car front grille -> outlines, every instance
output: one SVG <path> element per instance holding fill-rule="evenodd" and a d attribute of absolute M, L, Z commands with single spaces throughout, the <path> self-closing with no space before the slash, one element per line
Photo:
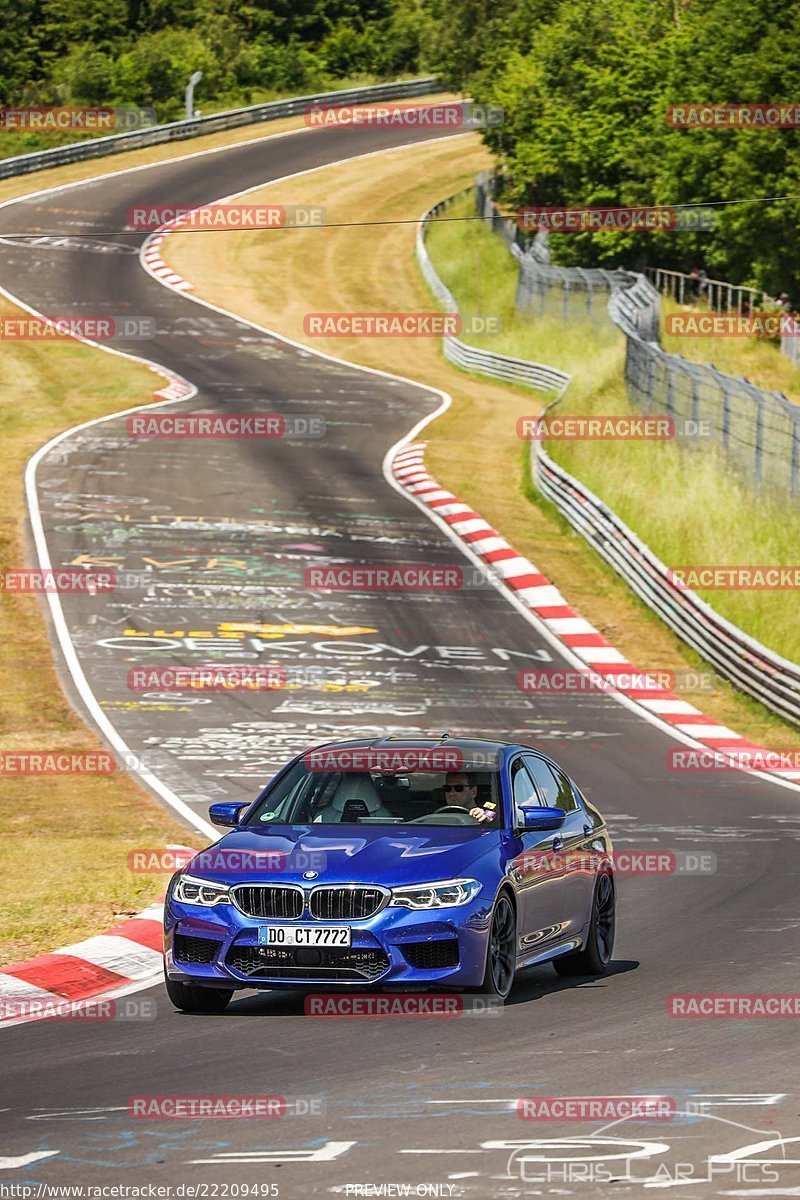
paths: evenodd
<path fill-rule="evenodd" d="M 342 887 L 321 887 L 312 891 L 310 898 L 310 909 L 312 917 L 319 920 L 360 920 L 369 918 L 377 913 L 384 903 L 386 893 L 382 889 L 375 887 Z"/>
<path fill-rule="evenodd" d="M 349 886 L 343 885 L 318 887 L 304 894 L 300 888 L 271 884 L 240 884 L 231 889 L 237 904 L 246 915 L 256 918 L 291 920 L 303 917 L 306 898 L 312 919 L 328 921 L 341 920 L 365 920 L 376 914 L 384 905 L 387 894 L 384 889 L 372 886 Z"/>
<path fill-rule="evenodd" d="M 390 964 L 385 952 L 377 949 L 335 948 L 276 948 L 234 944 L 226 958 L 226 965 L 239 974 L 251 977 L 268 977 L 277 979 L 310 980 L 322 977 L 331 980 L 375 980 L 387 971 Z"/>
<path fill-rule="evenodd" d="M 400 947 L 404 956 L 411 966 L 420 970 L 432 970 L 452 968 L 457 966 L 459 962 L 459 947 L 457 938 L 445 938 L 437 940 L 422 942 L 406 942 Z"/>
<path fill-rule="evenodd" d="M 176 933 L 173 942 L 173 953 L 176 960 L 195 965 L 212 963 L 222 943 L 217 940 L 197 937 Z"/>
<path fill-rule="evenodd" d="M 232 889 L 232 893 L 240 909 L 247 915 L 252 917 L 278 919 L 295 919 L 302 915 L 304 904 L 304 897 L 299 889 L 271 884 L 256 885 L 239 885 Z"/>

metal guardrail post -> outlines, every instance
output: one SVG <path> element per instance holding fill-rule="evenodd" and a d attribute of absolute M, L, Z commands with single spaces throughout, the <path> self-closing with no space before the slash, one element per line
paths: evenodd
<path fill-rule="evenodd" d="M 202 79 L 203 71 L 195 71 L 191 76 L 186 86 L 185 93 L 185 118 L 187 121 L 193 119 L 194 115 L 194 92 L 196 84 Z"/>
<path fill-rule="evenodd" d="M 695 424 L 694 428 L 699 428 L 700 416 L 700 405 L 699 382 L 697 375 L 692 375 L 691 417 L 691 419 Z"/>
<path fill-rule="evenodd" d="M 729 445 L 730 427 L 730 397 L 729 390 L 724 377 L 715 371 L 715 376 L 721 388 L 723 396 L 722 414 L 721 441 L 723 449 L 727 450 Z"/>

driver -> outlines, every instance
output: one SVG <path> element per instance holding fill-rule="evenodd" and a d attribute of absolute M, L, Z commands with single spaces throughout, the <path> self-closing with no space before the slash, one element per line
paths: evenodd
<path fill-rule="evenodd" d="M 472 774 L 461 772 L 451 772 L 447 774 L 444 786 L 445 805 L 461 807 L 469 811 L 469 815 L 480 822 L 493 820 L 495 816 L 494 807 L 480 807 L 477 803 L 478 790 L 475 778 Z"/>

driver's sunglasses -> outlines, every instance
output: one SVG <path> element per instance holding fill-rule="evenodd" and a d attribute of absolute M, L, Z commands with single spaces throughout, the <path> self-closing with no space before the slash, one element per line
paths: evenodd
<path fill-rule="evenodd" d="M 467 789 L 469 785 L 465 784 L 446 784 L 444 790 L 447 791 L 452 791 L 461 792 Z"/>

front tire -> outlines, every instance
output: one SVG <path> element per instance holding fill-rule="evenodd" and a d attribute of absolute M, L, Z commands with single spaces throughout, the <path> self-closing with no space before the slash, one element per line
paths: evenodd
<path fill-rule="evenodd" d="M 233 989 L 195 986 L 172 980 L 165 976 L 165 984 L 168 997 L 174 1006 L 179 1010 L 190 1013 L 203 1013 L 208 1014 L 221 1013 L 227 1006 L 233 995 Z"/>
<path fill-rule="evenodd" d="M 610 963 L 613 951 L 615 932 L 615 890 L 613 878 L 609 873 L 604 872 L 598 877 L 593 898 L 592 912 L 586 944 L 582 950 L 557 957 L 552 962 L 557 973 L 563 976 L 593 976 L 605 974 Z"/>
<path fill-rule="evenodd" d="M 506 1001 L 514 985 L 516 962 L 516 924 L 514 910 L 509 897 L 502 892 L 493 911 L 490 929 L 485 973 L 481 991 L 486 994 Z"/>

